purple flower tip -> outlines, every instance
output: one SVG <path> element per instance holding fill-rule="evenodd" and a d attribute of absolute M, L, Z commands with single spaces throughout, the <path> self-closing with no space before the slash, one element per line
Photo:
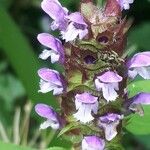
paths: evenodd
<path fill-rule="evenodd" d="M 122 81 L 122 77 L 120 76 L 116 73 L 112 71 L 108 71 L 106 72 L 100 76 L 97 77 L 99 80 L 105 83 L 112 83 L 121 82 Z"/>
<path fill-rule="evenodd" d="M 57 71 L 46 68 L 41 68 L 43 69 L 38 70 L 38 75 L 39 75 L 41 79 L 40 82 L 40 88 L 39 92 L 46 93 L 50 91 L 53 91 L 53 94 L 56 95 L 62 94 L 64 90 L 63 80 L 61 78 L 58 72 Z"/>
<path fill-rule="evenodd" d="M 51 106 L 49 106 L 45 104 L 38 104 L 35 106 L 35 110 L 38 115 L 45 118 L 49 119 L 56 120 L 56 113 Z"/>
<path fill-rule="evenodd" d="M 75 99 L 79 101 L 80 102 L 87 104 L 91 104 L 96 102 L 98 99 L 98 97 L 93 96 L 89 93 L 85 92 L 81 94 L 76 94 Z"/>
<path fill-rule="evenodd" d="M 133 102 L 132 104 L 138 104 L 149 105 L 150 103 L 150 93 L 146 93 L 142 92 L 138 94 L 132 98 Z"/>
<path fill-rule="evenodd" d="M 66 16 L 66 18 L 73 22 L 76 22 L 74 23 L 85 25 L 86 28 L 87 26 L 87 25 L 84 20 L 83 15 L 82 17 L 81 13 L 77 12 L 73 13 L 69 14 L 71 15 Z"/>
<path fill-rule="evenodd" d="M 53 108 L 45 104 L 38 104 L 35 106 L 35 110 L 38 115 L 44 118 L 46 118 L 46 121 L 40 125 L 40 129 L 45 129 L 49 127 L 52 127 L 54 129 L 58 129 L 60 127 L 60 123 L 58 119 L 58 115 L 53 109 Z"/>
<path fill-rule="evenodd" d="M 127 65 L 129 69 L 129 73 L 128 71 L 129 77 L 134 78 L 139 74 L 139 75 L 145 79 L 150 79 L 150 52 L 140 52 L 142 53 L 138 53 L 134 55 L 128 63 Z"/>
<path fill-rule="evenodd" d="M 135 1 L 133 0 L 117 0 L 119 4 L 120 5 L 122 10 L 125 9 L 126 10 L 130 8 L 130 4 L 131 4 Z"/>
<path fill-rule="evenodd" d="M 105 141 L 99 137 L 95 136 L 88 136 L 84 137 L 84 139 L 82 141 L 82 150 L 104 150 L 105 145 Z"/>
<path fill-rule="evenodd" d="M 40 58 L 45 60 L 46 59 L 49 57 L 51 57 L 51 62 L 54 63 L 60 61 L 58 62 L 63 63 L 64 61 L 64 51 L 63 46 L 60 40 L 55 38 L 51 35 L 47 33 L 42 33 L 38 35 L 37 38 L 40 43 L 45 46 L 49 48 L 49 50 L 45 49 L 41 55 L 39 56 Z"/>
<path fill-rule="evenodd" d="M 68 10 L 66 8 L 62 7 L 58 0 L 43 0 L 41 4 L 42 9 L 54 20 L 51 26 L 52 30 L 58 29 L 62 30 L 66 29 L 67 21 L 66 23 L 65 17 L 68 13 Z"/>
<path fill-rule="evenodd" d="M 142 105 L 150 105 L 150 93 L 146 93 L 142 92 L 143 93 L 140 93 L 131 98 L 129 102 L 130 103 L 129 108 L 130 110 L 137 113 L 141 116 L 145 115 L 144 114 L 144 111 L 142 107 Z"/>

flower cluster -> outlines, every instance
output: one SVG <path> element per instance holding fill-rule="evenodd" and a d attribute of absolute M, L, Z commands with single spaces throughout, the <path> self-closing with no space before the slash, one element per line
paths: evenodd
<path fill-rule="evenodd" d="M 50 57 L 52 63 L 59 62 L 64 68 L 65 72 L 61 75 L 58 71 L 47 68 L 43 68 L 38 71 L 38 74 L 40 78 L 40 92 L 44 93 L 53 91 L 53 95 L 57 95 L 61 99 L 60 106 L 62 110 L 59 114 L 54 111 L 53 108 L 44 104 L 37 104 L 35 107 L 35 111 L 42 117 L 46 118 L 45 122 L 41 124 L 40 129 L 44 129 L 50 127 L 56 130 L 64 130 L 65 136 L 77 136 L 80 141 L 73 143 L 83 150 L 103 150 L 116 136 L 121 134 L 121 130 L 123 126 L 122 121 L 126 116 L 132 113 L 144 113 L 138 110 L 138 105 L 144 104 L 145 105 L 150 104 L 150 93 L 139 93 L 131 98 L 128 97 L 128 93 L 126 88 L 128 80 L 133 80 L 136 76 L 140 76 L 144 79 L 150 79 L 150 52 L 143 52 L 136 54 L 130 59 L 122 59 L 123 51 L 126 44 L 126 33 L 130 26 L 126 19 L 122 19 L 122 13 L 123 9 L 129 9 L 129 4 L 133 3 L 133 0 L 107 0 L 104 8 L 99 8 L 92 3 L 91 1 L 81 2 L 80 8 L 80 12 L 71 13 L 60 4 L 58 0 L 43 0 L 40 7 L 54 20 L 51 24 L 51 30 L 59 30 L 62 38 L 65 40 L 65 45 L 58 39 L 47 33 L 40 33 L 37 38 L 40 43 L 47 48 L 41 53 L 39 57 L 44 60 Z M 70 123 L 73 129 L 69 127 Z"/>

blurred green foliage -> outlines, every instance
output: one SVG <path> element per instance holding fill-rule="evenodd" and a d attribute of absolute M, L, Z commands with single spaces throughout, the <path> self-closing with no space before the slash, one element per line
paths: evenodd
<path fill-rule="evenodd" d="M 28 147 L 20 147 L 12 144 L 8 144 L 7 142 L 7 144 L 3 142 L 0 141 L 0 148 L 3 150 L 36 150 Z"/>

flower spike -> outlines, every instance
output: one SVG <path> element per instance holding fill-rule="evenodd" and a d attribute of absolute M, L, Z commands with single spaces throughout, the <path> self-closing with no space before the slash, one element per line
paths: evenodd
<path fill-rule="evenodd" d="M 150 79 L 150 52 L 144 52 L 136 54 L 128 61 L 127 56 L 123 53 L 126 48 L 127 42 L 127 32 L 132 23 L 124 15 L 123 10 L 129 9 L 134 0 L 107 0 L 102 6 L 95 5 L 94 0 L 81 0 L 79 12 L 71 12 L 66 8 L 62 6 L 58 0 L 43 0 L 41 4 L 42 9 L 51 17 L 53 21 L 50 25 L 52 30 L 58 29 L 63 42 L 48 33 L 40 33 L 37 38 L 42 45 L 46 47 L 40 55 L 39 57 L 44 60 L 51 58 L 51 63 L 58 63 L 63 67 L 61 74 L 58 71 L 47 68 L 38 69 L 38 74 L 40 78 L 40 88 L 39 92 L 46 93 L 52 91 L 54 96 L 56 94 L 60 107 L 59 114 L 54 111 L 52 107 L 44 104 L 38 104 L 34 107 L 38 115 L 46 119 L 46 121 L 39 127 L 42 129 L 49 127 L 55 129 L 60 129 L 59 136 L 64 134 L 72 143 L 73 149 L 90 150 L 101 150 L 118 148 L 122 147 L 119 142 L 122 135 L 122 130 L 128 122 L 127 116 L 136 112 L 144 116 L 142 105 L 150 105 L 150 93 L 140 93 L 131 98 L 127 98 L 129 92 L 127 86 L 128 82 L 128 78 L 134 78 L 138 75 L 145 79 Z"/>

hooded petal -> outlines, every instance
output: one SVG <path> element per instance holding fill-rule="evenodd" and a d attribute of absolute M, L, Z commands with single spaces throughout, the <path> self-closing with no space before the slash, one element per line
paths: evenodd
<path fill-rule="evenodd" d="M 82 150 L 104 150 L 105 145 L 105 141 L 99 137 L 95 136 L 85 136 L 83 140 L 82 141 Z"/>
<path fill-rule="evenodd" d="M 78 12 L 72 13 L 69 15 L 65 17 L 70 20 L 72 22 L 83 25 L 86 27 L 87 27 L 87 25 L 84 20 L 83 15 L 82 17 L 81 13 Z"/>
<path fill-rule="evenodd" d="M 42 68 L 38 70 L 38 74 L 41 79 L 45 81 L 53 83 L 55 85 L 62 86 L 61 78 L 60 77 L 59 72 L 58 72 L 55 70 L 50 69 L 46 68 Z"/>
<path fill-rule="evenodd" d="M 143 93 L 140 93 L 135 96 L 131 99 L 133 102 L 132 104 L 138 104 L 149 105 L 150 103 L 150 93 L 146 93 L 142 92 Z"/>
<path fill-rule="evenodd" d="M 35 106 L 35 110 L 38 115 L 47 119 L 49 119 L 55 121 L 57 120 L 57 115 L 55 111 L 54 111 L 52 107 L 45 104 L 38 104 Z"/>
<path fill-rule="evenodd" d="M 37 38 L 40 43 L 45 46 L 57 52 L 63 52 L 63 48 L 62 44 L 60 40 L 55 38 L 51 35 L 47 33 L 40 33 L 42 34 L 38 34 Z"/>
<path fill-rule="evenodd" d="M 64 9 L 59 2 L 55 0 L 43 0 L 41 4 L 42 9 L 54 20 L 60 20 L 64 19 L 65 15 L 67 15 L 68 11 L 65 7 Z"/>
<path fill-rule="evenodd" d="M 129 69 L 133 68 L 137 67 L 135 68 L 140 67 L 145 67 L 150 66 L 150 52 L 140 52 L 142 53 L 138 53 L 134 55 L 128 63 L 127 65 Z"/>
<path fill-rule="evenodd" d="M 58 0 L 43 0 L 41 4 L 42 9 L 51 17 L 54 21 L 51 26 L 51 29 L 54 30 L 58 28 L 61 30 L 65 30 L 67 26 L 67 22 L 65 18 L 66 15 L 67 17 L 68 11 L 66 8 L 62 7 L 60 3 L 59 4 Z"/>
<path fill-rule="evenodd" d="M 106 83 L 110 83 L 121 82 L 122 81 L 122 77 L 120 76 L 116 73 L 112 71 L 108 71 L 103 74 L 99 76 L 96 77 L 102 82 Z"/>
<path fill-rule="evenodd" d="M 50 55 L 51 57 L 51 62 L 53 63 L 59 61 L 61 63 L 65 62 L 64 61 L 64 49 L 62 44 L 60 40 L 55 38 L 51 35 L 47 33 L 42 33 L 38 35 L 37 38 L 40 43 L 45 46 L 51 49 L 52 50 L 44 50 L 42 54 L 41 53 L 40 58 L 45 59 L 47 59 Z"/>
<path fill-rule="evenodd" d="M 40 129 L 45 129 L 49 127 L 54 128 L 52 129 L 57 129 L 61 126 L 60 125 L 58 118 L 58 114 L 53 110 L 53 108 L 45 104 L 38 104 L 35 106 L 35 110 L 38 115 L 42 117 L 46 118 L 46 121 L 44 122 L 40 125 Z"/>
<path fill-rule="evenodd" d="M 82 103 L 89 104 L 95 103 L 98 99 L 98 97 L 96 97 L 90 94 L 90 93 L 85 92 L 81 94 L 76 94 L 75 99 L 80 102 Z"/>
<path fill-rule="evenodd" d="M 45 93 L 49 92 L 53 90 L 53 94 L 56 95 L 62 94 L 64 90 L 63 80 L 61 78 L 58 72 L 57 71 L 46 68 L 41 68 L 43 69 L 38 70 L 38 75 L 39 75 L 41 79 L 40 82 L 40 88 L 39 92 Z"/>

